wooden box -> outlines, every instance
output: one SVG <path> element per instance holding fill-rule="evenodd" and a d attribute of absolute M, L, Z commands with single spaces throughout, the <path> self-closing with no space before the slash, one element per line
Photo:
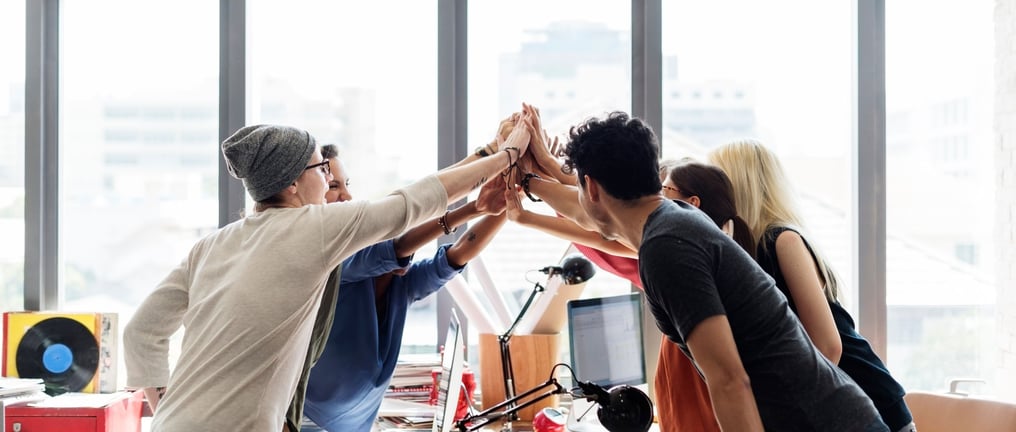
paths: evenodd
<path fill-rule="evenodd" d="M 548 380 L 554 365 L 558 362 L 558 350 L 559 334 L 534 334 L 532 335 L 515 335 L 510 338 L 509 345 L 514 372 L 516 394 L 520 394 L 542 384 Z M 482 407 L 486 409 L 506 400 L 503 380 L 498 336 L 491 334 L 479 334 L 479 356 L 481 379 Z M 519 418 L 523 421 L 531 421 L 538 411 L 547 407 L 558 407 L 559 395 L 554 395 L 518 412 Z M 563 370 L 559 368 L 555 373 L 560 374 Z"/>

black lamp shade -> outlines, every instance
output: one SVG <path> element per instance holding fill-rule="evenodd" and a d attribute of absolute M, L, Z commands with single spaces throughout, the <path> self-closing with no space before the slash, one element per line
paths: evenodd
<path fill-rule="evenodd" d="M 634 387 L 623 385 L 612 388 L 609 392 L 609 403 L 605 406 L 601 406 L 597 413 L 598 418 L 605 429 L 611 432 L 645 432 L 649 430 L 653 420 L 653 413 L 652 402 L 644 392 Z"/>
<path fill-rule="evenodd" d="M 561 272 L 561 277 L 566 284 L 571 285 L 582 283 L 587 281 L 595 275 L 596 271 L 595 265 L 589 260 L 580 254 L 573 254 L 564 258 L 560 264 Z"/>

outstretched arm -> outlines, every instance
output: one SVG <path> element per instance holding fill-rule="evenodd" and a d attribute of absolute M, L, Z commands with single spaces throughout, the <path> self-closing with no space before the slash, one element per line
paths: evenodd
<path fill-rule="evenodd" d="M 637 253 L 634 249 L 619 242 L 605 239 L 599 233 L 584 229 L 572 221 L 568 219 L 535 213 L 524 209 L 516 193 L 508 191 L 505 196 L 507 204 L 506 212 L 508 219 L 521 225 L 536 229 L 571 242 L 594 248 L 613 255 L 633 258 L 637 258 Z"/>
<path fill-rule="evenodd" d="M 591 231 L 597 231 L 593 222 L 581 207 L 578 200 L 578 191 L 577 187 L 565 185 L 556 182 L 535 178 L 529 180 L 529 190 L 531 194 L 537 196 L 548 204 L 558 213 L 571 220 L 584 229 Z"/>
<path fill-rule="evenodd" d="M 483 218 L 476 224 L 470 227 L 447 251 L 447 259 L 449 264 L 457 268 L 464 266 L 471 260 L 481 253 L 483 249 L 487 246 L 506 221 L 506 215 L 503 213 L 496 215 L 490 215 Z"/>
<path fill-rule="evenodd" d="M 490 142 L 481 147 L 479 147 L 461 160 L 447 168 L 452 168 L 460 166 L 487 156 L 496 154 L 500 145 L 500 142 L 506 140 L 513 129 L 516 121 L 522 113 L 513 113 L 512 115 L 504 119 L 500 122 L 497 134 Z"/>
<path fill-rule="evenodd" d="M 436 175 L 446 191 L 449 203 L 462 198 L 471 191 L 479 187 L 498 174 L 503 170 L 518 162 L 519 158 L 526 152 L 530 139 L 528 127 L 514 127 L 506 140 L 499 145 L 497 154 L 438 172 Z M 527 123 L 531 121 L 528 115 L 524 115 L 517 121 Z"/>
<path fill-rule="evenodd" d="M 477 199 L 449 212 L 445 216 L 434 219 L 408 231 L 393 242 L 396 256 L 399 260 L 411 256 L 423 245 L 454 229 L 472 219 L 485 214 L 492 215 L 500 214 L 505 210 L 504 195 L 505 185 L 503 177 L 497 177 L 484 184 Z"/>
<path fill-rule="evenodd" d="M 422 224 L 408 231 L 395 239 L 394 243 L 396 255 L 400 259 L 412 256 L 419 248 L 444 234 L 444 230 L 440 222 L 440 218 L 436 218 Z M 477 208 L 476 201 L 471 201 L 456 209 L 448 212 L 446 216 L 442 216 L 447 222 L 447 227 L 451 230 L 483 214 Z"/>
<path fill-rule="evenodd" d="M 543 129 L 541 117 L 537 108 L 531 105 L 523 104 L 523 113 L 529 114 L 532 120 L 529 124 L 530 128 L 531 144 L 529 152 L 533 160 L 541 172 L 548 175 L 563 184 L 572 185 L 576 185 L 576 180 L 575 176 L 564 172 L 561 167 L 562 163 L 557 158 L 559 147 L 556 136 L 552 143 L 545 129 Z"/>

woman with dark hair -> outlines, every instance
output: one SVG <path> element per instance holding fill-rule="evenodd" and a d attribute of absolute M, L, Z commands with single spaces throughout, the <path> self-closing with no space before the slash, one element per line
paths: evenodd
<path fill-rule="evenodd" d="M 739 217 L 730 180 L 721 168 L 697 162 L 686 157 L 672 167 L 662 185 L 663 195 L 673 200 L 685 201 L 700 209 L 716 223 L 723 231 L 729 235 L 750 255 L 755 258 L 755 240 L 745 221 Z"/>

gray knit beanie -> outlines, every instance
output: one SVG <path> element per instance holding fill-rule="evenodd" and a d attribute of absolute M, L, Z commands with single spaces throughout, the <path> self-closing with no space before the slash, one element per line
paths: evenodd
<path fill-rule="evenodd" d="M 236 178 L 241 179 L 252 199 L 257 202 L 268 198 L 280 192 L 290 185 L 301 175 L 311 159 L 312 154 L 316 149 L 316 140 L 306 131 L 286 126 L 268 125 L 254 125 L 241 128 L 221 144 L 229 173 Z"/>

